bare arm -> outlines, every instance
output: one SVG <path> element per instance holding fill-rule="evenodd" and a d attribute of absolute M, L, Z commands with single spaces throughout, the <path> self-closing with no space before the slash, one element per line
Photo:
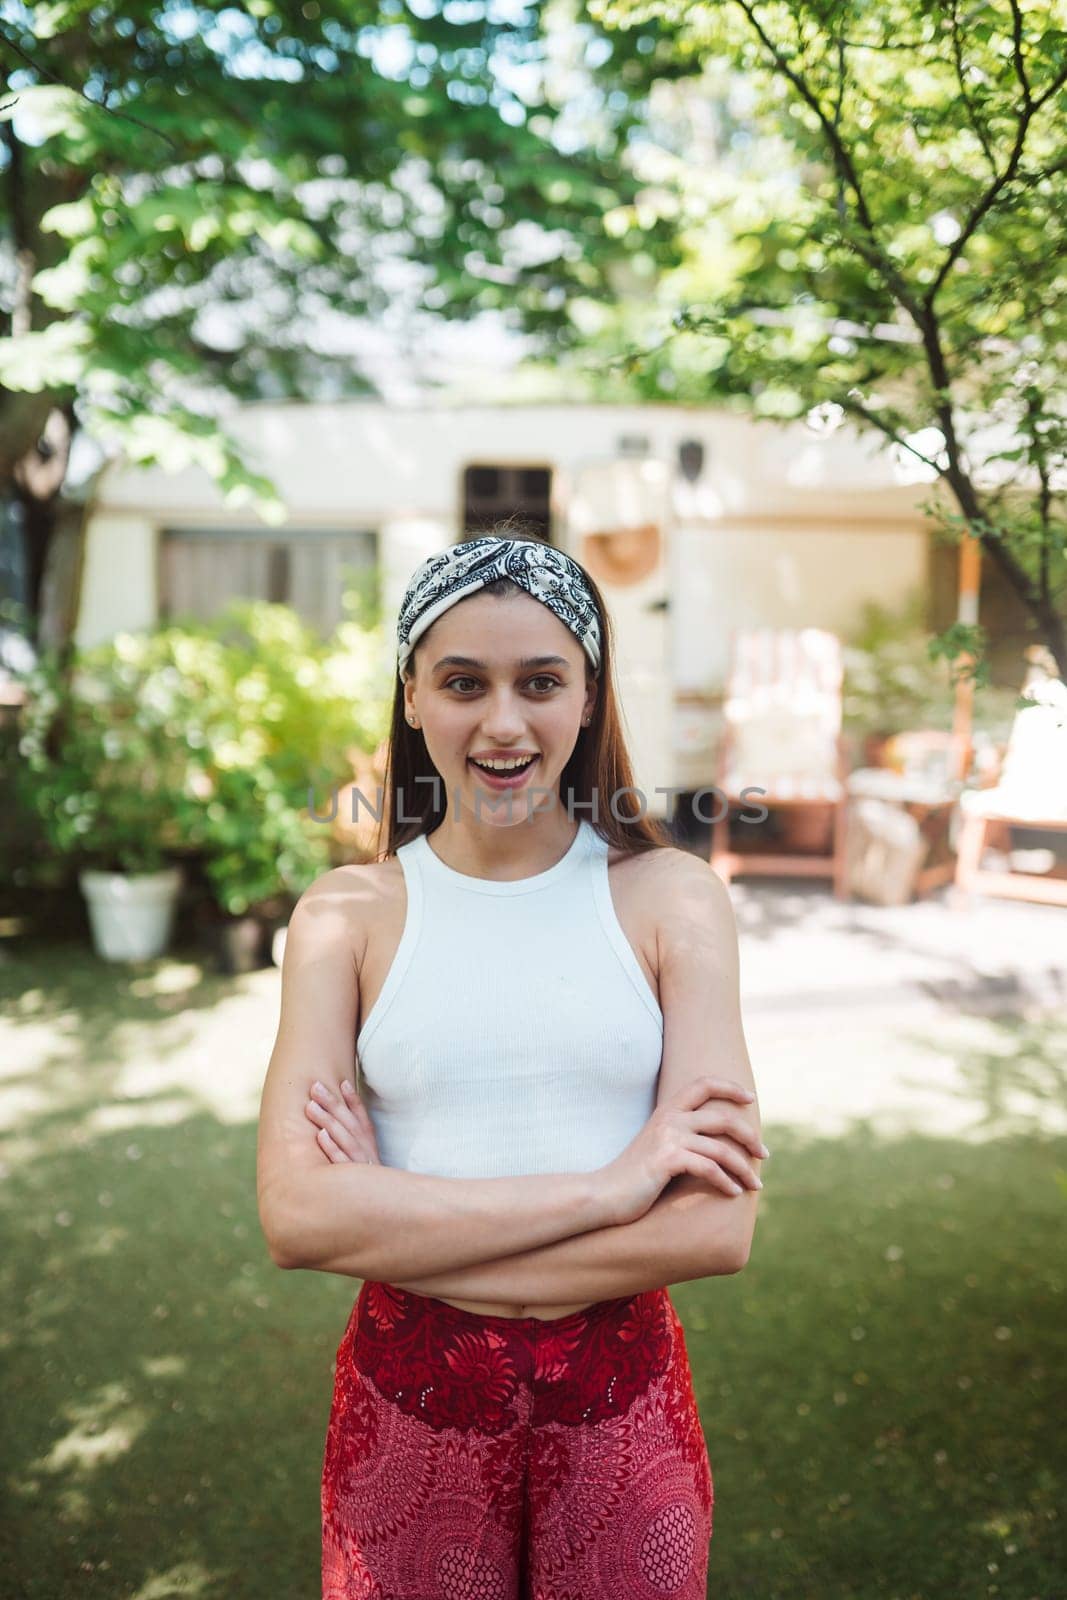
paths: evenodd
<path fill-rule="evenodd" d="M 304 1106 L 315 1078 L 337 1091 L 343 1078 L 353 1076 L 359 1005 L 358 963 L 371 890 L 355 873 L 338 871 L 325 874 L 302 896 L 290 922 L 283 965 L 281 1015 L 261 1100 L 257 1160 L 257 1194 L 261 1225 L 275 1264 L 387 1280 L 460 1269 L 496 1256 L 534 1249 L 611 1222 L 607 1199 L 595 1173 L 455 1181 L 375 1165 L 330 1165 L 309 1136 Z"/>
<path fill-rule="evenodd" d="M 634 1223 L 606 1227 L 533 1251 L 406 1283 L 402 1286 L 430 1295 L 538 1305 L 627 1296 L 647 1288 L 740 1271 L 749 1259 L 760 1191 L 747 1188 L 737 1197 L 717 1192 L 701 1179 L 687 1174 L 674 1178 L 648 1212 Z M 727 888 L 707 864 L 681 852 L 665 852 L 657 888 L 662 897 L 658 944 L 659 978 L 664 1017 L 664 1051 L 657 1088 L 657 1105 L 693 1077 L 709 1072 L 756 1090 L 741 1019 L 739 953 L 735 916 Z M 735 1108 L 738 1141 L 760 1137 L 758 1099 Z M 749 1156 L 746 1163 L 759 1175 L 760 1160 Z"/>
<path fill-rule="evenodd" d="M 711 1193 L 701 1181 L 685 1175 L 672 1180 L 659 1200 L 638 1221 L 599 1229 L 535 1250 L 453 1272 L 402 1281 L 398 1286 L 436 1297 L 474 1299 L 492 1304 L 554 1305 L 621 1297 L 693 1279 L 738 1272 L 745 1263 L 738 1256 L 738 1228 L 735 1209 L 743 1198 Z"/>
<path fill-rule="evenodd" d="M 416 1275 L 452 1271 L 481 1263 L 494 1250 L 527 1251 L 604 1224 L 605 1209 L 591 1174 L 566 1174 L 494 1179 L 460 1180 L 410 1173 L 381 1165 L 349 1166 L 321 1168 L 291 1187 L 279 1247 L 271 1251 L 276 1264 L 390 1282 Z"/>

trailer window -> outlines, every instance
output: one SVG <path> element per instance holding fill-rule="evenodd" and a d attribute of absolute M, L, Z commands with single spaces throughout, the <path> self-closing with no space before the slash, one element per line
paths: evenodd
<path fill-rule="evenodd" d="M 466 535 L 480 534 L 512 516 L 522 518 L 524 535 L 551 542 L 551 499 L 552 471 L 550 467 L 500 465 L 488 463 L 477 463 L 466 466 L 463 485 L 463 530 Z"/>
<path fill-rule="evenodd" d="M 291 605 L 306 622 L 326 635 L 343 619 L 342 596 L 349 573 L 357 582 L 368 583 L 378 560 L 376 533 L 363 530 L 286 529 L 283 536 L 262 533 L 262 529 L 168 528 L 161 533 L 159 577 L 161 617 L 189 616 L 208 621 L 232 599 L 258 599 Z"/>

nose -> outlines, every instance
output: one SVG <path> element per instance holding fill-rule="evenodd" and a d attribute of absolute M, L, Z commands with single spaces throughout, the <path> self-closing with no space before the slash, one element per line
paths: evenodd
<path fill-rule="evenodd" d="M 490 694 L 482 718 L 483 731 L 488 741 L 504 745 L 518 742 L 525 727 L 525 715 L 521 703 L 509 688 L 505 687 Z"/>

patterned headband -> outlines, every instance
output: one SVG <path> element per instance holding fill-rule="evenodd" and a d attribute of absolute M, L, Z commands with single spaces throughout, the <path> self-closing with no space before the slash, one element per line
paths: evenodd
<path fill-rule="evenodd" d="M 487 535 L 464 540 L 426 559 L 411 578 L 400 609 L 397 631 L 398 674 L 402 677 L 416 643 L 436 619 L 451 606 L 500 578 L 509 578 L 552 610 L 579 640 L 595 672 L 599 670 L 601 658 L 601 634 L 596 605 L 582 569 L 559 548 L 540 542 Z"/>

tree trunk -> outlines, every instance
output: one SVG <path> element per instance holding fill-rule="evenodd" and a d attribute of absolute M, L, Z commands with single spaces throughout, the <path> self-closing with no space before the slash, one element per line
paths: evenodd
<path fill-rule="evenodd" d="M 44 583 L 49 553 L 56 529 L 58 497 L 66 476 L 76 421 L 71 402 L 62 408 L 52 408 L 32 447 L 15 463 L 10 479 L 11 490 L 21 507 L 27 584 L 26 601 L 36 641 L 39 635 Z"/>
<path fill-rule="evenodd" d="M 1051 598 L 1035 590 L 1034 583 L 1014 553 L 1003 540 L 987 537 L 982 530 L 981 523 L 996 523 L 995 517 L 987 515 L 979 494 L 969 476 L 957 466 L 941 475 L 979 540 L 982 551 L 1007 581 L 1037 625 L 1041 641 L 1053 655 L 1060 678 L 1067 680 L 1067 619 L 1056 607 Z"/>
<path fill-rule="evenodd" d="M 39 500 L 19 489 L 15 489 L 23 514 L 23 532 L 27 581 L 27 606 L 36 639 L 38 635 L 42 606 L 43 586 L 48 556 L 56 526 L 56 503 L 54 498 Z"/>

